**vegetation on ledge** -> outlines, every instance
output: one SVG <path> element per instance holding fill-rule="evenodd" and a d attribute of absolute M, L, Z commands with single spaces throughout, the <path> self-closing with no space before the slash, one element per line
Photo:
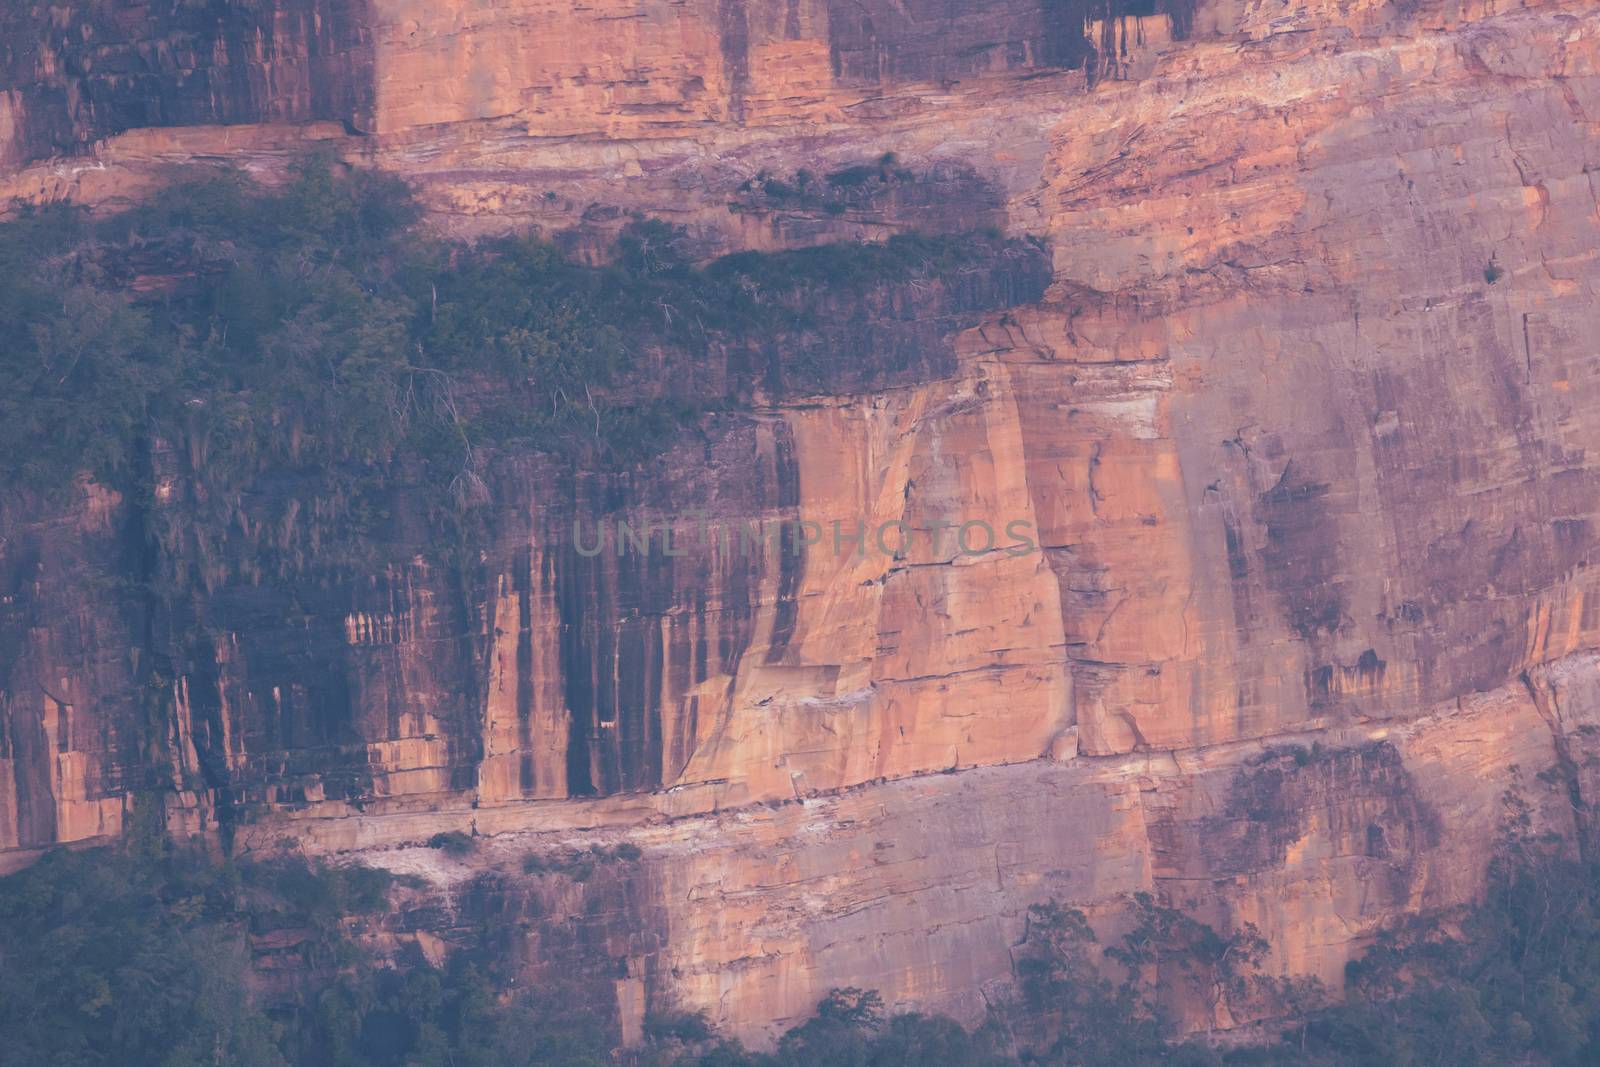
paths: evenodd
<path fill-rule="evenodd" d="M 504 237 L 469 245 L 432 238 L 416 226 L 419 210 L 400 179 L 307 158 L 287 185 L 269 191 L 235 174 L 176 188 L 141 208 L 102 218 L 65 206 L 45 207 L 0 225 L 0 504 L 22 517 L 39 514 L 38 496 L 64 493 L 83 473 L 124 494 L 152 572 L 129 580 L 176 604 L 198 588 L 374 570 L 421 554 L 444 563 L 477 560 L 499 458 L 541 456 L 550 471 L 617 472 L 654 459 L 701 417 L 803 392 L 873 388 L 944 370 L 950 334 L 982 308 L 1037 295 L 1049 271 L 1039 247 L 991 233 L 917 235 L 694 263 L 684 233 L 659 221 L 636 218 L 622 230 L 605 265 L 586 265 L 535 237 Z"/>
<path fill-rule="evenodd" d="M 82 470 L 108 481 L 137 470 L 141 453 L 176 447 L 218 484 L 235 485 L 269 469 L 317 467 L 377 477 L 409 465 L 465 502 L 474 491 L 482 451 L 514 439 L 597 462 L 646 454 L 658 434 L 705 407 L 720 407 L 749 395 L 747 380 L 685 396 L 673 378 L 714 349 L 759 344 L 777 333 L 814 326 L 830 301 L 857 299 L 875 287 L 947 275 L 1010 247 L 998 234 L 902 236 L 880 244 L 844 244 L 773 254 L 743 253 L 700 267 L 686 259 L 684 235 L 659 221 L 637 220 L 624 230 L 607 266 L 584 266 L 537 238 L 505 238 L 467 246 L 431 239 L 412 228 L 419 212 L 403 182 L 377 172 L 341 170 L 316 158 L 303 162 L 289 186 L 269 192 L 236 175 L 176 188 L 147 206 L 101 220 L 60 205 L 0 225 L 0 330 L 0 482 L 44 487 L 63 486 Z"/>

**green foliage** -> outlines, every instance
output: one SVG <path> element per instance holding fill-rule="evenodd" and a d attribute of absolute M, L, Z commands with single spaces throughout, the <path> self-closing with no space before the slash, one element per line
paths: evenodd
<path fill-rule="evenodd" d="M 604 1020 L 548 997 L 505 997 L 487 973 L 469 962 L 454 962 L 443 970 L 419 962 L 407 968 L 360 967 L 325 986 L 298 1027 L 285 1037 L 292 1062 L 313 1067 L 598 1067 L 609 1062 L 610 1031 Z"/>
<path fill-rule="evenodd" d="M 828 288 L 850 289 L 931 277 L 955 270 L 972 259 L 975 249 L 1002 242 L 998 233 L 952 235 L 897 234 L 882 242 L 829 244 L 777 253 L 743 252 L 724 257 L 709 266 L 705 274 L 725 292 L 730 313 L 756 316 L 781 304 L 781 297 L 806 294 L 825 282 Z M 801 311 L 796 302 L 786 305 L 791 313 Z"/>
<path fill-rule="evenodd" d="M 1505 797 L 1506 838 L 1492 865 L 1487 899 L 1460 915 L 1417 919 L 1385 933 L 1348 971 L 1345 1002 L 1330 1009 L 1316 982 L 1264 981 L 1252 973 L 1266 947 L 1251 927 L 1227 936 L 1144 895 L 1135 898 L 1132 929 L 1103 955 L 1125 967 L 1128 980 L 1114 987 L 1094 958 L 1095 937 L 1083 914 L 1051 904 L 1034 908 L 1017 966 L 1026 1019 L 1041 1020 L 1055 1039 L 1038 1063 L 1122 1065 L 1159 1062 L 1334 1065 L 1583 1064 L 1600 1060 L 1600 864 L 1575 856 L 1568 842 L 1531 836 L 1528 804 L 1515 789 Z M 1144 999 L 1156 971 L 1177 975 L 1203 1003 L 1221 996 L 1265 995 L 1282 1014 L 1302 1021 L 1285 1029 L 1278 1045 L 1213 1050 L 1193 1043 L 1175 1047 L 1163 1042 L 1157 1014 Z"/>
<path fill-rule="evenodd" d="M 1194 996 L 1214 1010 L 1226 1000 L 1248 996 L 1250 978 L 1255 967 L 1265 955 L 1269 947 L 1253 925 L 1247 923 L 1241 930 L 1226 936 L 1183 911 L 1159 903 L 1152 894 L 1141 892 L 1133 896 L 1134 927 L 1123 938 L 1122 946 L 1108 951 L 1107 955 L 1127 966 L 1132 981 L 1155 971 L 1161 976 L 1176 975 Z"/>
<path fill-rule="evenodd" d="M 610 383 L 624 356 L 622 336 L 614 324 L 604 320 L 597 275 L 566 260 L 553 246 L 509 237 L 458 257 L 458 267 L 437 277 L 437 305 L 432 305 L 423 342 L 443 369 L 459 372 L 489 368 L 530 401 L 536 396 L 551 398 L 553 408 L 584 399 L 584 389 Z"/>
<path fill-rule="evenodd" d="M 1132 972 L 1129 980 L 1115 986 L 1105 975 L 1097 949 L 1097 938 L 1083 913 L 1051 902 L 1030 908 L 1027 931 L 1016 965 L 1025 1011 L 1024 1022 L 1032 1023 L 1034 1043 L 1046 1044 L 1053 1059 L 1069 1062 L 1114 1063 L 1166 1051 L 1156 1012 L 1146 1002 Z"/>
<path fill-rule="evenodd" d="M 1600 865 L 1572 854 L 1566 842 L 1534 839 L 1526 833 L 1520 797 L 1508 797 L 1508 839 L 1491 867 L 1487 899 L 1454 924 L 1421 920 L 1388 933 L 1348 971 L 1348 1002 L 1311 1019 L 1307 1027 L 1307 1062 L 1365 1064 L 1586 1064 L 1600 1060 Z"/>
<path fill-rule="evenodd" d="M 28 485 L 60 485 L 82 470 L 105 477 L 128 466 L 134 436 L 144 422 L 150 398 L 161 376 L 148 315 L 124 299 L 86 282 L 83 266 L 71 251 L 87 232 L 83 215 L 62 206 L 28 213 L 0 228 L 0 479 Z"/>
<path fill-rule="evenodd" d="M 348 962 L 349 949 L 340 930 L 346 918 L 385 911 L 393 878 L 387 871 L 361 866 L 314 868 L 299 860 L 274 860 L 259 862 L 241 862 L 237 866 L 242 894 L 236 908 L 248 914 L 248 930 L 257 934 L 286 929 L 308 930 L 314 935 L 301 943 L 305 956 L 319 963 Z"/>
<path fill-rule="evenodd" d="M 59 491 L 85 472 L 148 504 L 160 486 L 188 486 L 185 520 L 150 532 L 188 567 L 208 568 L 229 557 L 223 543 L 241 537 L 248 566 L 286 576 L 311 559 L 365 563 L 400 508 L 426 517 L 434 547 L 470 558 L 471 514 L 489 499 L 485 477 L 495 455 L 511 447 L 548 453 L 585 466 L 629 464 L 654 456 L 704 412 L 748 402 L 775 338 L 831 323 L 838 302 L 859 301 L 882 286 L 948 273 L 1004 243 L 998 236 L 898 237 L 881 244 L 847 244 L 769 255 L 749 253 L 697 267 L 686 233 L 656 220 L 636 218 L 621 232 L 606 267 L 582 266 L 540 239 L 513 236 L 469 246 L 427 238 L 411 227 L 419 212 L 403 182 L 312 156 L 279 189 L 265 190 L 234 174 L 178 187 L 144 207 L 102 219 L 64 207 L 28 212 L 0 230 L 0 488 Z M 166 577 L 179 594 L 197 575 L 176 570 Z"/>
<path fill-rule="evenodd" d="M 643 1029 L 646 1036 L 655 1042 L 672 1042 L 689 1045 L 707 1042 L 714 1038 L 714 1031 L 704 1013 L 676 1012 L 653 1012 L 645 1014 Z"/>
<path fill-rule="evenodd" d="M 461 831 L 447 831 L 438 833 L 430 837 L 427 843 L 428 847 L 442 851 L 449 855 L 458 857 L 470 854 L 476 849 L 476 842 L 471 835 Z"/>
<path fill-rule="evenodd" d="M 415 368 L 407 338 L 410 305 L 382 266 L 415 211 L 403 184 L 372 172 L 337 174 L 324 161 L 308 160 L 285 190 L 263 194 L 236 178 L 221 178 L 182 188 L 146 207 L 105 221 L 76 255 L 105 281 L 106 298 L 126 300 L 144 276 L 154 295 L 133 300 L 147 316 L 146 344 L 158 356 L 139 378 L 149 391 L 153 432 L 174 442 L 187 440 L 195 460 L 223 485 L 253 474 L 267 463 L 375 465 L 390 460 L 417 410 Z"/>
<path fill-rule="evenodd" d="M 248 990 L 247 898 L 261 889 L 239 868 L 213 866 L 196 856 L 181 852 L 149 859 L 104 850 L 50 853 L 29 869 L 0 881 L 0 1042 L 8 1062 L 50 1064 L 158 1064 L 168 1067 L 223 1063 L 266 1067 L 287 1063 L 275 1043 L 275 1025 L 251 1001 Z"/>
<path fill-rule="evenodd" d="M 607 1062 L 612 1034 L 605 1021 L 555 998 L 507 997 L 486 971 L 463 958 L 440 970 L 417 958 L 402 968 L 380 965 L 362 952 L 346 932 L 350 917 L 387 910 L 390 875 L 358 866 L 314 868 L 299 860 L 216 864 L 194 851 L 96 849 L 48 854 L 32 867 L 0 881 L 0 1043 L 6 1063 L 93 1067 L 288 1067 L 593 1067 Z M 296 982 L 293 992 L 266 997 L 250 946 L 255 938 L 293 947 Z"/>
<path fill-rule="evenodd" d="M 390 875 L 358 866 L 313 867 L 294 859 L 218 864 L 197 852 L 152 846 L 144 851 L 103 849 L 53 852 L 25 871 L 0 880 L 0 1045 L 8 1062 L 84 1067 L 202 1067 L 594 1067 L 615 1062 L 613 1026 L 572 995 L 551 989 L 512 994 L 484 963 L 460 952 L 441 970 L 415 956 L 398 968 L 373 961 L 348 935 L 349 918 L 387 910 Z M 836 990 L 819 1005 L 817 1017 L 790 1033 L 774 1056 L 752 1054 L 715 1034 L 702 1015 L 669 1012 L 646 1017 L 647 1046 L 623 1057 L 628 1063 L 747 1067 L 828 1063 L 917 1064 L 939 1055 L 953 1067 L 1010 1062 L 974 1053 L 983 1043 L 948 1020 L 913 1015 L 884 1019 L 879 996 L 862 990 Z M 257 937 L 299 955 L 263 973 L 251 951 Z M 292 966 L 294 987 L 267 994 L 261 977 Z"/>
<path fill-rule="evenodd" d="M 868 1067 L 919 1067 L 928 1063 L 945 1067 L 1004 1067 L 1018 1062 L 1000 1049 L 1004 1039 L 996 1028 L 988 1027 L 972 1033 L 947 1017 L 906 1013 L 885 1017 L 881 998 L 874 992 L 851 988 L 833 990 L 819 1003 L 814 1017 L 785 1033 L 772 1054 L 755 1054 L 705 1032 L 692 1017 L 675 1017 L 655 1024 L 655 1044 L 646 1062 L 692 1067 Z"/>
<path fill-rule="evenodd" d="M 588 849 L 550 854 L 530 853 L 524 857 L 522 867 L 525 874 L 557 874 L 566 876 L 583 883 L 593 876 L 598 864 L 622 863 L 627 864 L 637 862 L 644 854 L 639 847 L 630 843 L 621 843 L 611 849 L 600 846 Z"/>

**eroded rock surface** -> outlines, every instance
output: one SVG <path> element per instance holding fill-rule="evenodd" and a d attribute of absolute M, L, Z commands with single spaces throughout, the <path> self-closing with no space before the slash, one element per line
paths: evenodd
<path fill-rule="evenodd" d="M 559 479 L 542 457 L 512 457 L 497 471 L 494 549 L 470 575 L 450 568 L 398 522 L 368 573 L 286 586 L 248 573 L 262 541 L 153 561 L 135 551 L 133 503 L 94 485 L 60 514 L 9 507 L 0 526 L 0 846 L 18 851 L 119 833 L 132 792 L 160 784 L 174 831 L 227 828 L 241 847 L 299 846 L 424 871 L 444 900 L 521 915 L 530 974 L 581 954 L 595 983 L 612 982 L 625 1032 L 650 1002 L 700 1008 L 747 1037 L 800 1018 L 830 985 L 878 987 L 890 1003 L 973 1015 L 1006 976 L 1026 905 L 1057 896 L 1115 925 L 1119 898 L 1150 887 L 1221 926 L 1254 922 L 1272 942 L 1269 970 L 1337 979 L 1381 924 L 1476 893 L 1510 787 L 1527 792 L 1543 826 L 1582 838 L 1600 708 L 1600 592 L 1590 567 L 1600 486 L 1594 368 L 1600 19 L 1579 1 L 1264 4 L 1214 0 L 1184 10 L 1051 4 L 658 3 L 426 5 L 380 0 L 357 14 L 277 12 L 251 51 L 207 43 L 212 89 L 151 119 L 117 110 L 140 83 L 58 71 L 57 53 L 7 53 L 0 107 L 0 191 L 116 204 L 219 156 L 271 176 L 311 140 L 414 179 L 436 225 L 464 234 L 535 225 L 588 248 L 633 209 L 681 222 L 710 249 L 768 248 L 986 221 L 1039 241 L 1051 264 L 989 262 L 959 284 L 856 305 L 821 342 L 776 341 L 789 378 L 614 485 Z M 691 540 L 697 512 L 732 529 L 812 519 L 827 535 L 804 552 L 700 543 L 681 558 L 579 554 L 571 520 L 666 524 Z M 907 553 L 836 551 L 830 525 L 1025 521 L 1041 551 L 973 554 L 918 536 Z M 132 567 L 216 567 L 189 620 L 156 616 L 118 585 Z M 521 868 L 522 854 L 627 839 L 645 855 L 579 886 Z M 409 846 L 451 826 L 489 836 L 476 859 L 449 863 Z M 1251 1006 L 1198 1005 L 1172 993 L 1192 1026 L 1232 1025 Z M 435 902 L 413 926 L 448 942 L 472 924 Z M 145 48 L 131 31 L 96 54 L 98 68 Z M 167 509 L 185 523 L 185 470 L 176 456 Z M 842 178 L 821 194 L 793 193 L 798 171 Z M 298 59 L 268 75 L 263 41 Z"/>

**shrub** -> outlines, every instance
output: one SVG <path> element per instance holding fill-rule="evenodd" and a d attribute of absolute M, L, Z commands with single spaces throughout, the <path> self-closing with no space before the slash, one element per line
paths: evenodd
<path fill-rule="evenodd" d="M 476 849 L 476 840 L 470 835 L 461 831 L 445 831 L 433 835 L 427 842 L 427 847 L 443 851 L 448 855 L 460 857 L 471 853 Z"/>
<path fill-rule="evenodd" d="M 672 1041 L 688 1044 L 694 1044 L 710 1040 L 715 1034 L 704 1012 L 667 1011 L 646 1013 L 643 1023 L 643 1033 L 654 1041 Z"/>

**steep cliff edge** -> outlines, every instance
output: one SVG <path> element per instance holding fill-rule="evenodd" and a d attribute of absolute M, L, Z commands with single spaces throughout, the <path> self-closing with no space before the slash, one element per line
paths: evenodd
<path fill-rule="evenodd" d="M 436 227 L 464 235 L 533 225 L 591 251 L 637 210 L 682 223 L 709 253 L 989 221 L 1048 246 L 1052 275 L 993 268 L 933 292 L 898 291 L 804 353 L 788 338 L 775 358 L 821 368 L 795 390 L 763 393 L 615 486 L 574 486 L 532 456 L 498 471 L 493 544 L 471 582 L 400 533 L 380 573 L 296 589 L 235 574 L 207 593 L 199 637 L 181 644 L 122 596 L 130 502 L 100 485 L 58 514 L 7 506 L 0 545 L 0 846 L 17 851 L 118 833 L 143 769 L 167 761 L 169 825 L 209 831 L 225 810 L 238 847 L 343 850 L 427 875 L 442 895 L 491 868 L 518 894 L 544 890 L 514 862 L 528 849 L 623 837 L 645 849 L 624 893 L 596 888 L 598 919 L 572 926 L 555 907 L 542 930 L 587 931 L 572 950 L 616 996 L 626 1032 L 647 1003 L 681 1002 L 747 1035 L 800 1018 L 830 985 L 877 987 L 889 1001 L 976 1015 L 1030 904 L 1055 896 L 1114 918 L 1128 892 L 1153 888 L 1223 927 L 1254 922 L 1271 941 L 1270 971 L 1338 981 L 1343 963 L 1386 921 L 1473 895 L 1508 786 L 1553 771 L 1535 791 L 1540 824 L 1577 838 L 1593 791 L 1585 761 L 1600 715 L 1600 592 L 1591 573 L 1600 472 L 1589 458 L 1595 313 L 1600 22 L 1582 2 L 1206 3 L 1181 10 L 1145 5 L 786 2 L 421 5 L 378 0 L 370 6 L 240 5 L 224 18 L 150 10 L 135 25 L 15 6 L 8 42 L 50 26 L 43 48 L 7 45 L 0 91 L 0 194 L 118 205 L 201 163 L 229 161 L 271 178 L 310 140 L 414 181 Z M 695 511 L 722 523 L 1026 521 L 1043 550 L 1023 557 L 917 542 L 908 558 L 814 547 L 736 557 L 704 545 L 681 559 L 584 558 L 569 534 L 573 516 L 693 527 Z M 410 845 L 449 827 L 491 836 L 473 862 L 443 863 Z M 1189 1026 L 1232 1025 L 1215 1007 L 1182 1002 Z M 533 924 L 527 967 L 561 966 Z M 169 506 L 182 527 L 186 474 L 175 460 Z M 160 708 L 159 752 L 146 751 L 142 715 Z M 888 353 L 901 374 L 862 374 L 862 358 Z M 1316 759 L 1270 752 L 1321 741 Z M 888 181 L 885 166 L 934 180 Z"/>

